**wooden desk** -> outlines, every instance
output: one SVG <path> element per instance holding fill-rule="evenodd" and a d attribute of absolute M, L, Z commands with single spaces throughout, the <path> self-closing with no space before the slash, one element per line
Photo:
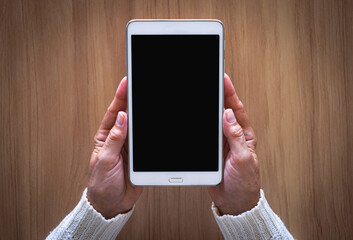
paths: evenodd
<path fill-rule="evenodd" d="M 125 25 L 132 18 L 218 18 L 225 23 L 226 49 L 226 72 L 231 76 L 237 91 L 244 103 L 258 138 L 258 154 L 260 162 L 262 185 L 271 206 L 297 239 L 347 239 L 353 235 L 353 158 L 350 152 L 353 148 L 353 1 L 318 0 L 314 1 L 240 1 L 224 0 L 212 1 L 180 0 L 92 1 L 2 0 L 0 6 L 0 239 L 43 239 L 77 203 L 87 182 L 88 165 L 93 136 L 121 78 L 126 74 L 125 53 Z M 210 211 L 211 200 L 204 188 L 194 187 L 146 188 L 137 204 L 135 212 L 119 236 L 120 239 L 219 239 L 223 238 Z"/>

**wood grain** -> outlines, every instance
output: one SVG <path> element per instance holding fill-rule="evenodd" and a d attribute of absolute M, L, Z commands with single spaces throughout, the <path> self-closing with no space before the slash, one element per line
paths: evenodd
<path fill-rule="evenodd" d="M 92 138 L 121 78 L 126 74 L 125 51 L 125 25 L 132 18 L 218 18 L 225 24 L 226 48 L 226 71 L 231 77 L 238 93 L 245 105 L 258 138 L 258 153 L 260 162 L 262 186 L 271 206 L 297 239 L 349 239 L 353 234 L 353 159 L 350 151 L 353 147 L 353 2 L 348 0 L 279 1 L 189 0 L 162 0 L 104 1 L 82 0 L 69 1 L 39 0 L 1 0 L 0 5 L 0 176 L 0 239 L 43 239 L 76 205 L 87 183 L 88 164 L 92 147 Z M 197 187 L 150 187 L 145 189 L 137 204 L 135 212 L 118 237 L 120 239 L 223 239 L 210 210 L 211 200 L 205 188 Z"/>

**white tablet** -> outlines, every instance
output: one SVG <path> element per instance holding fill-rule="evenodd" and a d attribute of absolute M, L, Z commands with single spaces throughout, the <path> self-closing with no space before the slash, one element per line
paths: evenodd
<path fill-rule="evenodd" d="M 128 108 L 129 164 L 129 174 L 132 184 L 137 185 L 206 185 L 210 186 L 219 184 L 222 179 L 223 158 L 222 153 L 222 141 L 223 137 L 222 128 L 224 68 L 224 28 L 222 22 L 215 20 L 132 20 L 127 25 L 126 35 L 127 47 Z"/>

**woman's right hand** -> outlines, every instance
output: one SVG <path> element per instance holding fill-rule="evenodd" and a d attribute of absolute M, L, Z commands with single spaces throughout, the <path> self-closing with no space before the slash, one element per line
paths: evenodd
<path fill-rule="evenodd" d="M 211 197 L 215 205 L 219 210 L 221 214 L 238 215 L 253 208 L 259 200 L 260 196 L 260 182 L 258 160 L 255 150 L 256 146 L 256 138 L 253 129 L 251 128 L 248 116 L 243 106 L 236 93 L 233 85 L 228 75 L 225 75 L 224 84 L 224 105 L 226 109 L 223 115 L 223 131 L 226 140 L 224 146 L 225 161 L 224 166 L 224 173 L 223 180 L 219 186 L 207 188 Z"/>

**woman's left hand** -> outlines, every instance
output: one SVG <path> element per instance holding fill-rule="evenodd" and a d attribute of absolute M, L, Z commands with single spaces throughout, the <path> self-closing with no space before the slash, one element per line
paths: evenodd
<path fill-rule="evenodd" d="M 107 219 L 111 218 L 120 213 L 127 212 L 132 208 L 142 192 L 142 187 L 133 186 L 130 181 L 128 175 L 128 155 L 126 139 L 127 135 L 127 115 L 125 111 L 127 104 L 127 79 L 125 76 L 121 81 L 114 98 L 108 109 L 94 138 L 94 149 L 91 156 L 89 172 L 89 180 L 87 193 L 87 197 L 92 206 Z"/>

